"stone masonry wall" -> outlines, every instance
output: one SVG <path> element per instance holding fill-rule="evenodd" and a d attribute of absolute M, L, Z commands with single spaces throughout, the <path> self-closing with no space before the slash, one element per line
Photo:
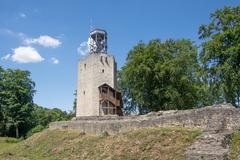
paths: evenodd
<path fill-rule="evenodd" d="M 210 106 L 198 109 L 184 110 L 161 111 L 157 112 L 153 112 L 146 115 L 138 116 L 124 116 L 120 117 L 116 116 L 107 116 L 99 117 L 95 116 L 89 117 L 80 117 L 74 120 L 70 121 L 63 121 L 50 123 L 49 128 L 52 129 L 66 128 L 76 130 L 87 133 L 94 134 L 99 134 L 106 131 L 111 134 L 123 131 L 130 130 L 138 128 L 151 127 L 163 127 L 172 126 L 193 127 L 200 128 L 206 131 L 222 131 L 236 129 L 240 129 L 240 109 L 235 108 L 230 105 L 217 105 L 215 106 Z"/>

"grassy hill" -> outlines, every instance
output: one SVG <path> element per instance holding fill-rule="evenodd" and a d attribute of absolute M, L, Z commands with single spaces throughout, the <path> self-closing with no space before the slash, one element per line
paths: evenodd
<path fill-rule="evenodd" d="M 185 158 L 184 154 L 188 146 L 192 144 L 197 136 L 201 134 L 201 131 L 197 129 L 175 128 L 152 128 L 148 129 L 141 129 L 113 135 L 109 135 L 105 133 L 101 135 L 89 135 L 75 131 L 57 130 L 52 131 L 48 130 L 38 133 L 23 141 L 18 142 L 13 139 L 5 138 L 0 138 L 0 159 L 19 160 L 37 160 L 42 159 L 51 160 L 66 159 L 70 160 L 81 159 L 109 159 L 118 160 L 122 159 L 126 160 L 141 159 L 160 159 L 164 160 L 169 159 L 176 159 L 180 160 Z"/>
<path fill-rule="evenodd" d="M 234 131 L 232 135 L 232 141 L 231 150 L 230 159 L 235 160 L 236 160 L 238 159 L 238 155 L 240 155 L 240 131 Z"/>

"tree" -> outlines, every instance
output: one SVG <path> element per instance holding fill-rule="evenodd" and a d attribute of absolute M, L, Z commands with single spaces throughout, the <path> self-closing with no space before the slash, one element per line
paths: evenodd
<path fill-rule="evenodd" d="M 73 114 L 76 115 L 77 103 L 77 90 L 75 90 L 74 95 L 73 108 Z"/>
<path fill-rule="evenodd" d="M 30 135 L 47 127 L 50 122 L 64 120 L 70 120 L 73 116 L 72 112 L 69 113 L 56 108 L 50 109 L 41 107 L 33 103 L 33 97 L 35 92 L 34 88 L 36 84 L 31 80 L 29 71 L 15 70 L 9 69 L 5 70 L 0 67 L 0 135 L 7 136 L 17 136 L 15 137 Z"/>
<path fill-rule="evenodd" d="M 3 74 L 3 76 L 1 82 L 3 87 L 2 88 L 1 93 L 0 93 L 2 98 L 1 101 L 1 105 L 3 109 L 3 111 L 4 117 L 3 117 L 5 125 L 9 128 L 13 126 L 15 129 L 15 133 L 16 137 L 19 137 L 19 130 L 23 125 L 27 125 L 30 124 L 31 120 L 30 118 L 33 107 L 33 96 L 35 91 L 34 88 L 35 84 L 34 83 L 30 78 L 30 72 L 26 71 L 18 70 L 7 69 Z"/>
<path fill-rule="evenodd" d="M 134 111 L 143 114 L 152 111 L 175 109 L 186 109 L 204 105 L 205 101 L 199 101 L 204 94 L 203 89 L 204 86 L 199 75 L 200 71 L 200 67 L 197 58 L 197 47 L 189 40 L 181 39 L 183 40 L 174 40 L 170 39 L 164 42 L 160 42 L 160 40 L 153 40 L 146 44 L 141 42 L 132 49 L 128 54 L 126 65 L 121 70 L 118 75 L 120 90 L 122 91 L 125 104 L 124 109 L 131 112 Z"/>
<path fill-rule="evenodd" d="M 4 98 L 2 94 L 3 90 L 3 77 L 4 71 L 2 67 L 0 67 L 0 135 L 3 134 L 5 134 L 4 130 L 5 131 L 4 115 L 3 97 Z"/>
<path fill-rule="evenodd" d="M 59 121 L 66 121 L 72 119 L 73 115 L 73 113 L 71 112 L 67 113 L 66 111 L 63 111 L 57 108 L 55 108 L 51 109 L 42 107 L 36 104 L 34 104 L 34 107 L 32 112 L 31 121 L 32 122 L 30 127 L 26 135 L 28 137 L 34 134 L 35 133 L 39 132 L 48 127 L 48 126 L 50 122 Z"/>
<path fill-rule="evenodd" d="M 240 44 L 240 6 L 235 7 L 224 7 L 224 9 L 220 9 L 211 14 L 211 22 L 207 25 L 202 25 L 199 29 L 200 40 L 203 40 L 201 53 L 200 55 L 202 63 L 208 77 L 208 82 L 210 86 L 210 91 L 212 95 L 210 98 L 215 100 L 213 102 L 217 103 L 225 101 L 232 104 L 236 106 L 240 106 Z"/>
<path fill-rule="evenodd" d="M 131 92 L 131 88 L 130 90 L 131 85 L 128 83 L 128 79 L 125 76 L 123 72 L 125 71 L 123 69 L 117 72 L 117 76 L 118 90 L 120 90 L 122 95 L 122 97 L 124 108 L 123 113 L 124 111 L 124 115 L 137 114 L 139 109 L 137 108 L 140 108 L 136 102 L 137 101 L 133 98 L 135 97 L 130 95 L 132 94 Z"/>
<path fill-rule="evenodd" d="M 33 128 L 38 125 L 45 126 L 43 127 L 48 127 L 49 122 L 60 121 L 70 120 L 73 116 L 72 112 L 68 113 L 65 111 L 59 110 L 61 109 L 55 108 L 51 109 L 42 107 L 35 104 L 34 107 L 32 114 L 32 128 Z"/>

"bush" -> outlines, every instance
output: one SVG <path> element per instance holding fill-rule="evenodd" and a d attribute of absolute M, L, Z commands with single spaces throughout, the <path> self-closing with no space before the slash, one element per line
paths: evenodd
<path fill-rule="evenodd" d="M 40 132 L 44 129 L 46 128 L 42 125 L 38 125 L 36 126 L 30 130 L 27 134 L 27 137 L 29 137 L 33 135 L 35 133 L 36 133 Z"/>
<path fill-rule="evenodd" d="M 14 138 L 10 137 L 9 137 L 5 139 L 5 142 L 8 143 L 17 143 L 22 140 L 21 138 L 19 139 Z"/>

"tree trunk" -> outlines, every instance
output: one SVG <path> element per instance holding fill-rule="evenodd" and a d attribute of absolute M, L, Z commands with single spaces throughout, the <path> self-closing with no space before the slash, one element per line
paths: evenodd
<path fill-rule="evenodd" d="M 238 95 L 238 99 L 237 106 L 240 107 L 240 95 Z"/>
<path fill-rule="evenodd" d="M 237 99 L 238 103 L 237 101 L 237 107 L 240 107 L 240 87 L 239 87 L 237 94 L 238 92 L 237 97 L 238 101 Z"/>
<path fill-rule="evenodd" d="M 7 135 L 7 131 L 6 122 L 4 118 L 3 123 L 3 134 L 5 138 Z"/>
<path fill-rule="evenodd" d="M 4 128 L 3 133 L 4 131 L 4 137 L 6 137 L 7 136 L 6 131 L 6 125 L 4 123 Z"/>
<path fill-rule="evenodd" d="M 16 138 L 19 138 L 19 132 L 17 124 L 15 127 L 16 129 Z"/>

